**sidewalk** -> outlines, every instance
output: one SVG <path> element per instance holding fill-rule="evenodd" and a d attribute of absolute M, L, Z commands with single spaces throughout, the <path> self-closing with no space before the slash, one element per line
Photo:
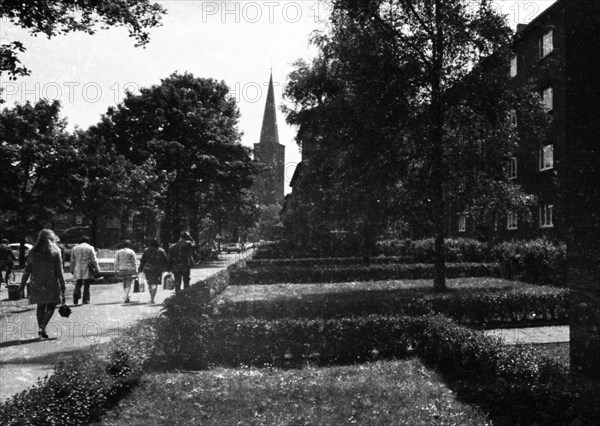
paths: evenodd
<path fill-rule="evenodd" d="M 37 379 L 51 373 L 58 362 L 82 353 L 94 345 L 106 342 L 134 323 L 144 319 L 159 316 L 163 300 L 172 295 L 175 291 L 165 291 L 159 286 L 154 305 L 150 305 L 148 292 L 142 293 L 131 293 L 132 303 L 124 304 L 121 283 L 91 285 L 91 304 L 72 306 L 72 313 L 69 318 L 63 318 L 56 311 L 47 328 L 50 340 L 39 340 L 37 334 L 37 323 L 35 317 L 35 305 L 30 305 L 27 300 L 9 301 L 6 288 L 2 287 L 0 295 L 0 401 L 16 393 L 23 391 L 36 383 Z M 220 271 L 251 253 L 249 250 L 244 254 L 221 254 L 219 260 L 205 263 L 191 270 L 191 284 L 195 283 Z M 67 303 L 72 303 L 73 282 L 67 281 Z M 66 278 L 70 280 L 70 274 L 66 274 Z"/>
<path fill-rule="evenodd" d="M 548 327 L 539 327 L 508 329 L 500 329 L 486 330 L 484 334 L 500 337 L 509 345 L 528 344 L 562 343 L 568 343 L 570 340 L 570 330 L 569 326 L 552 326 Z"/>

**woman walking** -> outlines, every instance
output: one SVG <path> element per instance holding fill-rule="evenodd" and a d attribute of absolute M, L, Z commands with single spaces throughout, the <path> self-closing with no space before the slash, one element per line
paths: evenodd
<path fill-rule="evenodd" d="M 129 296 L 131 289 L 131 285 L 135 278 L 137 278 L 137 264 L 135 254 L 131 247 L 131 244 L 129 240 L 125 240 L 122 244 L 122 248 L 116 252 L 115 261 L 115 270 L 119 279 L 123 280 L 124 300 L 125 304 L 130 302 Z"/>
<path fill-rule="evenodd" d="M 29 302 L 37 305 L 36 315 L 39 329 L 38 336 L 47 340 L 46 327 L 54 313 L 56 305 L 60 303 L 65 303 L 65 283 L 60 250 L 56 244 L 57 237 L 51 229 L 43 229 L 39 234 L 36 244 L 29 252 L 19 290 L 22 292 L 29 278 L 31 278 L 28 290 Z"/>
<path fill-rule="evenodd" d="M 140 263 L 139 272 L 144 272 L 149 287 L 150 297 L 150 304 L 153 304 L 157 289 L 157 288 L 161 281 L 162 274 L 168 270 L 168 258 L 165 251 L 160 247 L 157 239 L 151 239 L 149 246 L 143 253 Z"/>

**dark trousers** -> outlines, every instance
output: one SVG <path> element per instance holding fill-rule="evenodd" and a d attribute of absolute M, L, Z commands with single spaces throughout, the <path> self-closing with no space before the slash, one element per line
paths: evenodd
<path fill-rule="evenodd" d="M 178 293 L 181 289 L 181 284 L 183 280 L 183 289 L 189 288 L 190 284 L 190 269 L 188 269 L 186 270 L 173 271 L 174 277 L 175 292 Z"/>
<path fill-rule="evenodd" d="M 54 313 L 56 304 L 48 303 L 46 304 L 37 304 L 36 315 L 38 325 L 41 330 L 45 330 L 46 327 Z"/>
<path fill-rule="evenodd" d="M 75 287 L 73 294 L 73 298 L 74 304 L 78 304 L 79 300 L 81 297 L 81 289 L 83 286 L 83 293 L 82 304 L 86 304 L 90 303 L 90 285 L 93 280 L 91 279 L 77 279 Z"/>

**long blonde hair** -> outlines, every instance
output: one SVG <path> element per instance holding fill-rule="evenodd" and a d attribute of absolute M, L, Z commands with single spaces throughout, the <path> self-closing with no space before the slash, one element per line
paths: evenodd
<path fill-rule="evenodd" d="M 43 229 L 39 232 L 37 240 L 35 244 L 30 251 L 30 252 L 42 254 L 46 255 L 50 255 L 58 250 L 58 248 L 56 245 L 57 237 L 55 233 L 50 229 Z"/>

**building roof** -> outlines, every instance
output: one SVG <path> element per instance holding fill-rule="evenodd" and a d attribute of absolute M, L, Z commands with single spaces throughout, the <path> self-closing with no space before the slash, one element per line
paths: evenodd
<path fill-rule="evenodd" d="M 279 144 L 278 132 L 276 118 L 276 110 L 272 74 L 271 72 L 266 103 L 264 112 L 259 144 Z"/>

